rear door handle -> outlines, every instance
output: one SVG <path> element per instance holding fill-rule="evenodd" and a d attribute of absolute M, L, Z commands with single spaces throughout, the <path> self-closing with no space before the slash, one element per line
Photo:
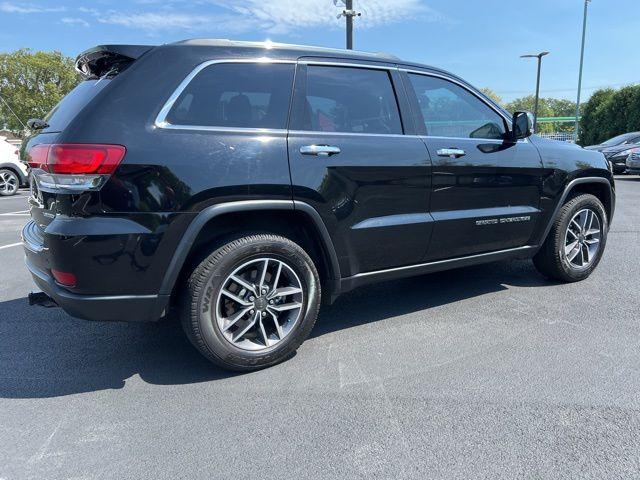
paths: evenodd
<path fill-rule="evenodd" d="M 309 145 L 305 146 L 301 146 L 299 150 L 302 155 L 310 155 L 326 157 L 333 155 L 339 154 L 341 152 L 340 148 L 336 146 L 324 145 Z"/>
<path fill-rule="evenodd" d="M 464 150 L 456 148 L 445 148 L 437 150 L 437 155 L 442 157 L 446 157 L 457 158 L 466 155 L 466 152 Z"/>

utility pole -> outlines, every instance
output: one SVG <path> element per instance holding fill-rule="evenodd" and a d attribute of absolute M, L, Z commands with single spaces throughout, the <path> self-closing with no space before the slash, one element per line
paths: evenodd
<path fill-rule="evenodd" d="M 334 5 L 337 6 L 339 1 L 345 6 L 345 8 L 342 13 L 337 16 L 337 18 L 344 16 L 346 20 L 346 48 L 352 51 L 353 47 L 353 23 L 354 17 L 361 16 L 361 12 L 356 12 L 353 8 L 353 0 L 334 0 Z"/>
<path fill-rule="evenodd" d="M 538 117 L 539 97 L 540 83 L 541 71 L 541 65 L 542 57 L 547 55 L 551 52 L 544 51 L 537 54 L 533 54 L 521 55 L 521 58 L 537 58 L 537 77 L 535 98 L 534 115 L 534 132 L 537 132 L 537 121 Z"/>
<path fill-rule="evenodd" d="M 586 31 L 587 16 L 588 6 L 590 0 L 585 0 L 584 6 L 583 21 L 582 37 L 579 70 L 578 88 L 577 97 L 576 107 L 575 130 L 575 141 L 578 142 L 579 128 L 580 100 L 581 94 L 582 73 L 583 69 L 584 54 Z"/>

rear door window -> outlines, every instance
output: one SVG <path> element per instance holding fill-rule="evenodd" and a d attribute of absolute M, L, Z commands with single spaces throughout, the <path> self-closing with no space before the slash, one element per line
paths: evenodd
<path fill-rule="evenodd" d="M 295 64 L 273 63 L 220 63 L 208 66 L 198 73 L 180 94 L 167 115 L 166 120 L 171 125 L 202 127 L 251 128 L 285 129 L 286 125 L 294 73 Z"/>
<path fill-rule="evenodd" d="M 333 66 L 320 66 L 308 65 L 307 69 L 305 102 L 302 115 L 294 129 L 306 131 L 337 132 L 372 134 L 402 134 L 403 130 L 396 98 L 390 76 L 387 70 Z"/>

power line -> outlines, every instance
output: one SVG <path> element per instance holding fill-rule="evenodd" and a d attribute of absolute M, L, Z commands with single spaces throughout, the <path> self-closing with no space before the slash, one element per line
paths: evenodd
<path fill-rule="evenodd" d="M 15 112 L 4 98 L 0 95 L 0 99 L 3 103 L 15 117 L 20 123 L 23 127 L 25 129 L 27 129 L 27 127 L 20 118 Z"/>

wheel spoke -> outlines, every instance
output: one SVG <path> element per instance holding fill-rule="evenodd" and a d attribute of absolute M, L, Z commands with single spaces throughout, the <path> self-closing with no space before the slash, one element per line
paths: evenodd
<path fill-rule="evenodd" d="M 582 216 L 581 225 L 581 229 L 582 231 L 586 231 L 589 218 L 589 211 L 587 210 L 585 210 Z"/>
<path fill-rule="evenodd" d="M 247 307 L 252 305 L 252 303 L 248 301 L 243 299 L 231 292 L 225 289 L 223 289 L 221 293 L 231 299 L 243 306 Z"/>
<path fill-rule="evenodd" d="M 222 329 L 224 333 L 237 323 L 240 319 L 244 317 L 245 314 L 251 310 L 251 307 L 247 307 L 242 309 L 235 314 L 231 317 L 225 318 L 222 319 L 224 326 Z"/>
<path fill-rule="evenodd" d="M 578 240 L 575 240 L 575 241 L 565 246 L 565 255 L 566 253 L 567 257 L 578 244 L 579 243 Z"/>
<path fill-rule="evenodd" d="M 302 304 L 303 303 L 297 302 L 292 302 L 292 303 L 276 305 L 270 305 L 266 308 L 269 310 L 272 309 L 278 312 L 286 311 L 301 308 Z"/>
<path fill-rule="evenodd" d="M 593 239 L 589 239 L 585 240 L 586 243 L 590 245 L 596 245 L 601 241 L 597 238 L 591 238 Z"/>
<path fill-rule="evenodd" d="M 578 236 L 574 231 L 569 228 L 567 229 L 567 233 L 573 236 L 573 238 L 578 238 Z"/>
<path fill-rule="evenodd" d="M 567 255 L 567 259 L 571 262 L 573 261 L 580 251 L 580 249 L 579 245 L 576 245 Z"/>
<path fill-rule="evenodd" d="M 278 267 L 276 272 L 274 282 L 273 280 L 272 290 L 276 290 L 279 282 L 280 277 L 282 270 L 282 266 L 283 266 L 282 262 L 278 262 Z"/>
<path fill-rule="evenodd" d="M 591 260 L 591 254 L 590 250 L 587 245 L 583 245 L 582 247 L 583 253 L 584 251 L 583 258 L 583 263 L 584 265 L 586 260 L 587 265 Z"/>
<path fill-rule="evenodd" d="M 303 292 L 302 291 L 302 289 L 297 287 L 284 287 L 272 291 L 270 295 L 269 294 L 269 298 L 275 298 L 282 297 L 299 293 Z"/>
<path fill-rule="evenodd" d="M 265 259 L 264 261 L 264 265 L 261 276 L 259 284 L 259 287 L 261 290 L 264 285 L 265 280 L 267 272 L 269 261 L 269 259 Z"/>
<path fill-rule="evenodd" d="M 590 236 L 601 233 L 600 232 L 600 230 L 598 229 L 590 229 L 586 231 L 585 236 Z"/>
<path fill-rule="evenodd" d="M 238 276 L 234 275 L 230 275 L 231 281 L 232 280 L 246 289 L 250 291 L 255 295 L 257 295 L 257 293 L 255 287 Z"/>
<path fill-rule="evenodd" d="M 243 335 L 251 328 L 255 325 L 260 316 L 260 312 L 256 312 L 253 317 L 251 321 L 247 323 L 247 324 L 243 329 L 238 332 L 236 332 L 233 336 L 232 340 L 235 342 L 242 338 Z"/>
<path fill-rule="evenodd" d="M 267 309 L 268 312 L 271 316 L 273 320 L 274 326 L 275 324 L 276 329 L 279 339 L 282 339 L 284 336 L 282 328 L 275 313 L 269 309 Z"/>
<path fill-rule="evenodd" d="M 262 335 L 265 346 L 269 346 L 269 339 L 265 330 L 262 317 L 260 317 L 258 321 L 260 331 Z"/>

